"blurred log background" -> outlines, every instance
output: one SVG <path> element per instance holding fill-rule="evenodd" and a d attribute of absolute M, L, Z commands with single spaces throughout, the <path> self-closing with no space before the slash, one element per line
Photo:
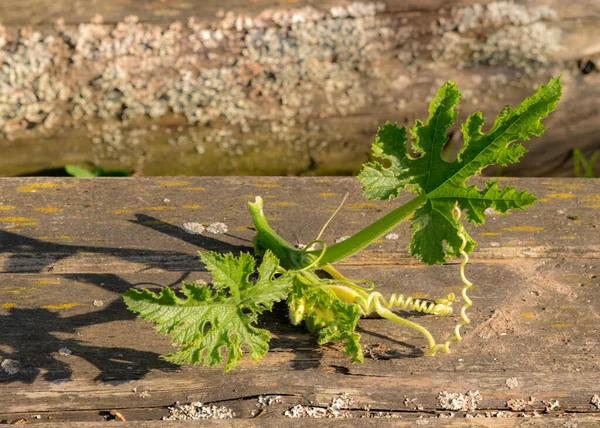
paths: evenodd
<path fill-rule="evenodd" d="M 293 175 L 352 174 L 366 159 L 377 128 L 387 120 L 407 125 L 426 117 L 427 103 L 442 82 L 454 79 L 463 93 L 459 121 L 475 110 L 482 110 L 490 123 L 504 104 L 515 105 L 553 75 L 563 74 L 564 96 L 556 112 L 545 122 L 549 129 L 543 137 L 527 143 L 531 152 L 521 164 L 486 173 L 527 176 L 573 176 L 573 148 L 579 148 L 588 159 L 599 147 L 600 74 L 596 66 L 600 56 L 600 0 L 563 1 L 559 0 L 495 1 L 392 0 L 360 3 L 337 0 L 1 0 L 0 5 L 0 144 L 0 175 L 29 174 L 74 163 L 133 170 L 146 175 L 288 174 Z M 449 156 L 461 147 L 459 125 L 449 136 Z"/>

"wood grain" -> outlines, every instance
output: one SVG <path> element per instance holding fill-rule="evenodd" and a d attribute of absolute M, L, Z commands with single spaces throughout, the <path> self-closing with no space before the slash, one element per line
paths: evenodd
<path fill-rule="evenodd" d="M 157 358 L 173 349 L 168 339 L 126 310 L 118 294 L 132 287 L 177 287 L 182 280 L 211 280 L 196 258 L 197 251 L 249 251 L 252 234 L 245 203 L 253 194 L 263 195 L 267 214 L 278 231 L 293 242 L 309 242 L 347 190 L 351 197 L 323 237 L 328 241 L 356 230 L 388 209 L 383 203 L 363 203 L 356 180 L 347 178 L 175 178 L 149 179 L 0 179 L 0 260 L 0 355 L 20 362 L 20 371 L 12 375 L 0 371 L 0 420 L 13 421 L 23 418 L 51 426 L 97 426 L 114 407 L 127 417 L 130 426 L 167 416 L 170 404 L 195 401 L 226 406 L 252 427 L 259 395 L 281 396 L 281 402 L 265 409 L 260 425 L 281 424 L 284 411 L 297 404 L 326 408 L 333 397 L 346 392 L 355 400 L 349 412 L 356 418 L 365 416 L 365 408 L 404 418 L 393 426 L 413 425 L 417 419 L 448 415 L 436 397 L 443 391 L 461 393 L 477 389 L 483 398 L 475 413 L 504 416 L 476 419 L 480 426 L 530 426 L 506 405 L 509 399 L 531 401 L 524 413 L 539 412 L 545 425 L 573 423 L 592 427 L 600 413 L 590 402 L 600 383 L 598 329 L 598 179 L 515 179 L 503 181 L 534 192 L 543 199 L 525 212 L 488 218 L 485 226 L 469 229 L 479 243 L 466 273 L 474 283 L 472 323 L 465 331 L 465 340 L 453 346 L 451 355 L 424 356 L 424 338 L 372 316 L 358 323 L 367 357 L 364 364 L 351 364 L 338 346 L 320 346 L 303 328 L 289 325 L 284 304 L 262 318 L 261 326 L 273 332 L 270 352 L 256 365 L 244 359 L 234 371 L 223 376 L 220 368 L 177 367 Z M 384 294 L 395 292 L 430 298 L 460 290 L 455 263 L 427 268 L 409 259 L 404 250 L 408 230 L 401 227 L 399 240 L 382 240 L 371 249 L 339 266 L 348 277 L 373 279 Z M 189 222 L 226 222 L 230 231 L 220 235 L 187 233 L 181 224 Z M 438 338 L 449 334 L 457 316 L 442 318 L 405 315 L 427 325 Z M 470 426 L 466 419 L 434 420 L 439 426 Z M 559 400 L 560 410 L 545 412 L 549 400 Z M 375 421 L 362 418 L 355 426 L 371 426 Z M 304 420 L 300 426 L 311 426 L 318 421 Z"/>

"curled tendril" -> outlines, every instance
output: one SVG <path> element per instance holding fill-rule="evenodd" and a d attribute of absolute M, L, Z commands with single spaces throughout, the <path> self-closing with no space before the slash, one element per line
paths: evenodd
<path fill-rule="evenodd" d="M 464 303 L 460 311 L 461 320 L 457 323 L 454 329 L 454 335 L 441 344 L 437 344 L 431 333 L 422 326 L 399 316 L 390 310 L 395 307 L 408 308 L 418 312 L 440 316 L 452 314 L 452 304 L 457 297 L 452 293 L 432 301 L 417 299 L 399 294 L 393 294 L 387 299 L 379 292 L 366 293 L 374 288 L 374 284 L 370 281 L 357 281 L 347 280 L 333 268 L 327 271 L 335 278 L 326 282 L 327 286 L 337 294 L 339 298 L 347 302 L 359 305 L 364 315 L 368 315 L 374 312 L 385 318 L 415 330 L 424 335 L 428 342 L 430 355 L 434 355 L 438 351 L 449 352 L 450 343 L 461 340 L 460 327 L 470 323 L 465 311 L 472 305 L 472 301 L 468 298 L 467 292 L 473 285 L 465 276 L 465 267 L 469 260 L 468 255 L 465 250 L 467 244 L 467 240 L 464 228 L 460 222 L 461 212 L 457 203 L 453 212 L 453 216 L 459 227 L 457 233 L 463 243 L 459 249 L 462 260 L 460 266 L 460 275 L 463 286 L 461 294 Z M 372 286 L 368 289 L 358 286 L 356 282 L 363 282 Z"/>
<path fill-rule="evenodd" d="M 462 241 L 461 247 L 459 249 L 462 259 L 460 266 L 460 275 L 463 286 L 461 293 L 464 303 L 460 311 L 461 320 L 456 325 L 454 329 L 454 335 L 445 341 L 444 344 L 440 344 L 430 347 L 429 353 L 433 356 L 439 349 L 447 353 L 448 353 L 450 343 L 462 340 L 460 332 L 461 327 L 470 323 L 470 320 L 466 314 L 466 310 L 472 305 L 472 300 L 468 297 L 467 292 L 473 285 L 465 276 L 465 267 L 469 260 L 469 257 L 465 250 L 467 243 L 464 227 L 460 222 L 461 212 L 456 202 L 453 212 L 453 216 L 459 226 L 458 235 Z"/>
<path fill-rule="evenodd" d="M 388 309 L 395 307 L 400 307 L 403 309 L 409 308 L 411 310 L 422 313 L 436 315 L 450 315 L 452 312 L 452 303 L 455 299 L 454 293 L 452 293 L 442 299 L 437 299 L 436 301 L 432 301 L 417 299 L 410 297 L 405 297 L 401 294 L 393 294 L 386 300 L 379 292 L 372 292 L 364 304 L 364 308 L 365 312 L 370 313 L 376 309 L 375 301 L 377 301 L 384 307 Z"/>

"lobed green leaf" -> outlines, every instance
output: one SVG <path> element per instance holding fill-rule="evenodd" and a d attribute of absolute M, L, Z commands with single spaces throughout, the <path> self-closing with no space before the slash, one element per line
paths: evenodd
<path fill-rule="evenodd" d="M 202 254 L 201 258 L 214 278 L 213 286 L 184 283 L 182 289 L 183 298 L 178 297 L 173 290 L 164 287 L 158 295 L 145 289 L 141 291 L 132 289 L 122 294 L 129 309 L 139 314 L 140 318 L 154 321 L 157 332 L 171 335 L 174 343 L 181 345 L 179 350 L 163 358 L 178 364 L 186 363 L 195 364 L 202 363 L 208 367 L 222 363 L 222 350 L 226 352 L 225 372 L 234 368 L 242 357 L 242 348 L 247 347 L 251 360 L 256 362 L 267 352 L 270 333 L 255 326 L 259 314 L 266 310 L 271 310 L 274 302 L 286 299 L 293 281 L 289 275 L 274 276 L 280 261 L 268 250 L 258 270 L 258 277 L 254 285 L 249 279 L 254 270 L 254 257 L 244 253 L 235 258 L 231 253 L 222 255 L 217 253 Z"/>
<path fill-rule="evenodd" d="M 498 116 L 489 132 L 483 133 L 484 118 L 480 112 L 470 115 L 462 126 L 464 144 L 454 162 L 447 162 L 442 159 L 442 150 L 447 141 L 446 132 L 454 124 L 456 117 L 455 107 L 461 95 L 454 82 L 447 82 L 438 91 L 429 108 L 429 119 L 424 123 L 418 120 L 410 130 L 413 151 L 420 157 L 411 157 L 407 148 L 406 130 L 388 122 L 379 131 L 372 148 L 374 157 L 388 161 L 388 167 L 377 161 L 366 164 L 359 175 L 365 194 L 371 199 L 389 199 L 397 197 L 401 190 L 428 197 L 426 203 L 416 211 L 411 223 L 413 231 L 410 252 L 428 264 L 444 262 L 448 256 L 458 256 L 459 240 L 457 236 L 458 226 L 452 215 L 455 202 L 467 212 L 466 217 L 469 222 L 483 224 L 486 209 L 491 208 L 503 214 L 509 209 L 522 209 L 535 201 L 535 197 L 526 191 L 517 191 L 509 186 L 500 189 L 497 182 L 488 181 L 483 189 L 466 185 L 466 181 L 471 177 L 479 174 L 483 168 L 496 164 L 505 166 L 516 161 L 528 151 L 516 140 L 527 140 L 532 136 L 540 136 L 546 128 L 541 122 L 555 107 L 561 95 L 560 78 L 555 78 L 514 109 L 506 106 Z M 470 253 L 476 243 L 469 237 L 466 251 Z"/>

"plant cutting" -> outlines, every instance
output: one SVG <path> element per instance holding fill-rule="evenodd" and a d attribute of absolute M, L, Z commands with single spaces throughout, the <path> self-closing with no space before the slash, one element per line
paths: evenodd
<path fill-rule="evenodd" d="M 425 122 L 417 121 L 409 131 L 389 122 L 380 128 L 372 148 L 375 161 L 365 164 L 359 176 L 365 195 L 370 199 L 395 199 L 401 191 L 412 193 L 414 197 L 342 242 L 329 246 L 319 236 L 303 249 L 297 249 L 271 228 L 265 216 L 263 200 L 259 197 L 249 205 L 256 232 L 254 243 L 256 255 L 262 259 L 258 267 L 256 280 L 252 281 L 256 262 L 252 255 L 243 253 L 236 257 L 232 254 L 204 253 L 199 256 L 213 276 L 212 286 L 184 282 L 180 296 L 168 287 L 156 294 L 148 290 L 128 290 L 123 296 L 128 307 L 142 318 L 153 321 L 158 332 L 170 335 L 179 350 L 163 358 L 176 363 L 215 365 L 225 360 L 225 372 L 234 368 L 246 350 L 255 362 L 268 351 L 269 332 L 256 326 L 258 317 L 279 301 L 287 301 L 291 323 L 304 325 L 317 335 L 319 344 L 342 342 L 346 353 L 357 363 L 363 360 L 359 334 L 354 330 L 360 317 L 375 312 L 386 319 L 420 332 L 427 341 L 429 354 L 448 352 L 450 343 L 461 339 L 460 328 L 469 322 L 466 311 L 472 304 L 467 294 L 471 284 L 465 277 L 465 265 L 476 244 L 461 224 L 462 215 L 469 223 L 483 224 L 487 208 L 503 214 L 512 209 L 523 209 L 536 200 L 528 191 L 487 181 L 482 189 L 466 183 L 468 179 L 479 174 L 483 168 L 496 164 L 504 166 L 518 161 L 527 151 L 517 140 L 527 140 L 532 136 L 540 136 L 545 128 L 541 122 L 555 107 L 561 95 L 560 78 L 554 78 L 516 108 L 504 107 L 489 131 L 483 132 L 484 119 L 481 112 L 472 113 L 462 126 L 464 144 L 453 163 L 442 159 L 442 150 L 447 141 L 447 131 L 455 122 L 460 94 L 454 82 L 446 82 L 429 105 L 429 117 Z M 424 326 L 395 314 L 393 308 L 401 308 L 438 316 L 451 314 L 456 296 L 451 294 L 429 301 L 396 294 L 386 297 L 376 291 L 376 285 L 368 280 L 347 278 L 334 267 L 335 263 L 358 252 L 393 229 L 405 219 L 411 222 L 412 234 L 409 246 L 410 254 L 428 265 L 445 262 L 450 258 L 461 257 L 460 274 L 463 285 L 460 318 L 451 337 L 440 344 Z M 415 155 L 409 154 L 409 143 Z"/>

